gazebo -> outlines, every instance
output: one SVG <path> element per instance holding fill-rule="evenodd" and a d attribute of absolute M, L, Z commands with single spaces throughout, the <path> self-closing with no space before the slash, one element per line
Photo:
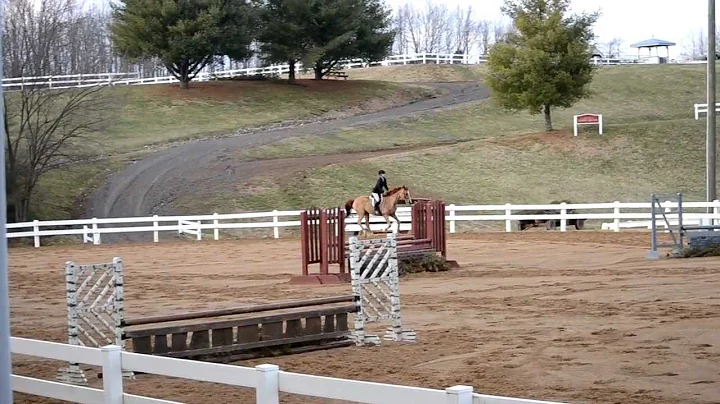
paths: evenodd
<path fill-rule="evenodd" d="M 648 48 L 648 55 L 646 60 L 645 58 L 645 63 L 666 63 L 669 59 L 669 47 L 677 45 L 675 43 L 659 39 L 652 38 L 631 45 L 631 47 L 638 48 L 638 59 L 640 60 L 641 55 L 640 54 L 642 48 Z M 660 57 L 658 48 L 665 47 L 666 51 L 667 57 Z M 653 47 L 656 51 L 656 56 L 652 57 L 652 51 Z"/>

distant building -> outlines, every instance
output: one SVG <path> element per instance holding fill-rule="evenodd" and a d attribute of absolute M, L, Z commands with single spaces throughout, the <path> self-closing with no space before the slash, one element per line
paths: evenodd
<path fill-rule="evenodd" d="M 657 64 L 669 62 L 669 47 L 677 45 L 675 43 L 659 39 L 652 38 L 630 45 L 633 47 L 638 49 L 638 62 L 641 63 Z M 663 47 L 666 49 L 666 56 L 659 56 L 659 48 Z M 646 56 L 641 54 L 641 49 L 647 48 L 648 52 Z M 652 50 L 655 49 L 655 56 L 652 55 Z"/>

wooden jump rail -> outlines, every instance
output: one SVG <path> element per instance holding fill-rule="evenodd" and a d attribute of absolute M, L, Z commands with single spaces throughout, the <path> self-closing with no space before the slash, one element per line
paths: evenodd
<path fill-rule="evenodd" d="M 301 233 L 302 275 L 291 278 L 290 284 L 333 284 L 349 282 L 350 276 L 346 262 L 349 258 L 348 244 L 345 233 L 345 211 L 334 207 L 333 209 L 313 209 L 301 213 Z M 432 254 L 439 254 L 446 259 L 447 253 L 445 222 L 445 205 L 441 200 L 415 199 L 412 208 L 412 233 L 397 235 L 397 256 L 400 261 Z M 319 264 L 319 272 L 311 273 L 308 267 L 312 264 Z M 338 264 L 337 272 L 330 272 L 329 264 Z"/>
<path fill-rule="evenodd" d="M 297 353 L 353 345 L 353 341 L 348 338 L 351 334 L 348 324 L 348 314 L 358 312 L 354 295 L 333 297 L 274 303 L 173 315 L 128 319 L 122 323 L 123 339 L 131 341 L 131 347 L 134 352 L 180 358 L 219 362 L 229 362 L 267 355 L 269 350 L 284 353 Z M 175 325 L 168 323 L 199 319 L 213 319 L 205 322 Z M 250 313 L 262 313 L 256 316 L 230 319 L 217 318 Z M 127 329 L 143 325 L 153 325 L 136 329 Z M 286 311 L 289 309 L 305 309 L 301 311 Z M 316 306 L 327 306 L 320 308 L 307 309 Z"/>

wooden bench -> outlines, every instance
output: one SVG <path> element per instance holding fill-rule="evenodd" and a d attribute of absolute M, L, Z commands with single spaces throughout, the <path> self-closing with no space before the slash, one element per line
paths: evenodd
<path fill-rule="evenodd" d="M 346 81 L 349 76 L 344 71 L 340 71 L 334 70 L 333 71 L 329 71 L 326 75 L 326 76 L 331 77 L 335 77 L 339 78 L 341 77 L 345 79 Z"/>

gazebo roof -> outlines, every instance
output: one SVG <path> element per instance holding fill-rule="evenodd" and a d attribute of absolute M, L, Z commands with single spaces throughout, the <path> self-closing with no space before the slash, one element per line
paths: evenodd
<path fill-rule="evenodd" d="M 652 38 L 654 39 L 649 39 L 630 45 L 631 47 L 638 48 L 642 48 L 646 47 L 650 48 L 655 47 L 661 47 L 674 46 L 677 44 L 675 43 L 659 39 Z"/>

